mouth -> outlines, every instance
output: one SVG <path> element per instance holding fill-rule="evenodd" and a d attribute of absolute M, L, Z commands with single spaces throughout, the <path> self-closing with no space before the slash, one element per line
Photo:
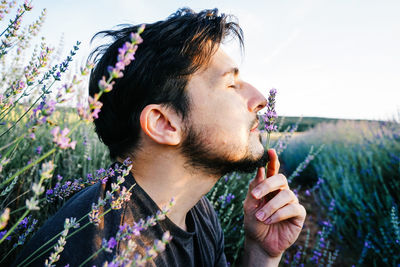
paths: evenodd
<path fill-rule="evenodd" d="M 253 132 L 258 131 L 259 121 L 256 122 L 256 123 L 250 131 Z"/>

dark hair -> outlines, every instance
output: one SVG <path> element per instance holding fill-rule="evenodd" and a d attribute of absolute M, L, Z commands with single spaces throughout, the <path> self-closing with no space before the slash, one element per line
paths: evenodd
<path fill-rule="evenodd" d="M 173 108 L 184 120 L 189 110 L 189 100 L 185 90 L 186 86 L 191 74 L 207 64 L 221 42 L 228 36 L 233 35 L 240 43 L 241 48 L 243 48 L 243 33 L 237 22 L 233 21 L 233 16 L 222 14 L 218 16 L 218 9 L 206 10 L 196 13 L 192 9 L 184 8 L 174 13 L 165 20 L 146 25 L 145 29 L 141 36 L 144 42 L 139 45 L 133 62 L 125 68 L 123 77 L 115 80 L 113 90 L 102 95 L 100 100 L 103 104 L 98 119 L 94 120 L 95 130 L 102 142 L 108 146 L 111 158 L 132 156 L 134 151 L 138 144 L 140 135 L 140 114 L 144 107 L 150 104 L 164 104 Z M 88 57 L 96 64 L 91 73 L 89 87 L 89 93 L 92 97 L 99 92 L 98 82 L 104 76 L 109 77 L 107 66 L 114 66 L 117 60 L 118 50 L 125 42 L 130 41 L 130 33 L 136 32 L 141 25 L 119 25 L 123 27 L 116 30 L 102 31 L 96 34 L 92 40 L 100 35 L 106 37 L 111 37 L 113 42 L 96 48 Z"/>

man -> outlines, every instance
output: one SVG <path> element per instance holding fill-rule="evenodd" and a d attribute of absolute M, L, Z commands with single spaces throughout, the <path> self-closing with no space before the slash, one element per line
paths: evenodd
<path fill-rule="evenodd" d="M 223 248 L 223 233 L 213 208 L 204 196 L 224 174 L 234 171 L 252 172 L 258 168 L 257 174 L 250 184 L 244 206 L 245 245 L 243 266 L 277 266 L 283 253 L 297 238 L 302 228 L 306 214 L 305 210 L 289 187 L 286 178 L 278 172 L 280 163 L 274 150 L 264 151 L 258 128 L 257 112 L 266 106 L 266 100 L 258 90 L 240 78 L 237 65 L 219 46 L 229 36 L 236 37 L 242 45 L 243 40 L 241 28 L 229 16 L 219 15 L 217 10 L 207 10 L 197 13 L 187 9 L 181 9 L 164 21 L 148 24 L 142 35 L 143 41 L 136 53 L 135 60 L 125 69 L 123 77 L 116 80 L 112 91 L 102 95 L 100 101 L 104 104 L 95 123 L 98 136 L 109 148 L 111 157 L 122 163 L 127 156 L 133 160 L 131 172 L 125 178 L 126 186 L 134 185 L 131 198 L 122 209 L 113 211 L 102 217 L 99 226 L 91 225 L 68 239 L 59 261 L 60 265 L 68 263 L 72 266 L 80 264 L 99 249 L 103 238 L 107 240 L 116 234 L 121 225 L 128 224 L 156 213 L 158 209 L 174 198 L 175 202 L 166 219 L 144 231 L 134 240 L 138 245 L 139 253 L 156 238 L 161 239 L 162 232 L 169 231 L 172 237 L 164 252 L 149 260 L 148 265 L 167 266 L 227 266 Z M 85 216 L 91 209 L 91 203 L 96 201 L 110 185 L 103 186 L 98 184 L 78 193 L 52 218 L 38 232 L 27 247 L 38 247 L 52 236 L 61 231 L 65 218 Z M 97 49 L 96 66 L 91 75 L 89 90 L 92 96 L 98 92 L 98 82 L 104 76 L 108 77 L 107 67 L 115 65 L 119 48 L 128 40 L 131 32 L 137 32 L 138 25 L 101 33 L 113 38 L 114 42 Z M 87 265 L 100 264 L 105 260 L 111 261 L 122 245 L 117 245 L 111 253 L 102 251 L 91 258 Z M 268 157 L 270 161 L 266 172 L 263 167 Z M 26 250 L 25 255 L 29 255 L 32 250 Z"/>

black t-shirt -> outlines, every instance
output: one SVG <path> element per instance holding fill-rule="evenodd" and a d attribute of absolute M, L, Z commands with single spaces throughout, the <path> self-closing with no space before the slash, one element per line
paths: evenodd
<path fill-rule="evenodd" d="M 223 233 L 216 214 L 212 206 L 206 198 L 202 197 L 198 203 L 189 211 L 186 217 L 187 232 L 172 222 L 168 217 L 155 225 L 141 232 L 141 236 L 135 237 L 135 241 L 138 245 L 136 252 L 144 253 L 144 247 L 153 244 L 155 239 L 161 240 L 163 233 L 168 230 L 173 238 L 164 250 L 145 266 L 202 266 L 206 267 L 215 266 L 227 266 L 224 250 L 224 244 Z M 70 230 L 70 234 L 75 233 L 66 240 L 66 244 L 60 258 L 56 263 L 57 266 L 64 266 L 68 264 L 72 267 L 80 264 L 101 247 L 103 239 L 108 239 L 115 236 L 120 226 L 126 223 L 131 225 L 141 219 L 145 220 L 148 216 L 155 215 L 159 208 L 146 192 L 137 184 L 132 188 L 130 201 L 124 203 L 120 210 L 112 210 L 103 217 L 98 226 L 91 224 L 79 230 L 82 226 L 90 221 L 87 217 L 80 222 L 80 228 Z M 91 211 L 92 203 L 97 203 L 99 197 L 105 197 L 105 191 L 110 188 L 110 183 L 115 181 L 115 176 L 105 184 L 98 183 L 86 188 L 74 196 L 51 218 L 46 222 L 25 246 L 23 251 L 19 255 L 14 265 L 17 265 L 48 240 L 63 230 L 65 218 L 73 217 L 79 219 Z M 111 262 L 114 255 L 125 245 L 119 243 L 112 252 L 101 252 L 84 266 L 102 266 L 105 261 Z M 28 266 L 42 266 L 53 250 L 53 248 Z M 136 181 L 130 172 L 125 178 L 125 182 L 122 185 L 129 189 Z M 56 238 L 50 245 L 55 246 Z M 25 266 L 34 256 L 24 263 Z"/>

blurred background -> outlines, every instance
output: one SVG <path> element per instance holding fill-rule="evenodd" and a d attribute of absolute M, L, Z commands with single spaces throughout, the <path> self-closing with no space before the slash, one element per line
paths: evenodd
<path fill-rule="evenodd" d="M 57 45 L 63 35 L 65 49 L 69 49 L 77 40 L 82 42 L 78 57 L 83 60 L 94 46 L 89 44 L 92 36 L 99 31 L 109 29 L 119 24 L 128 23 L 134 24 L 149 23 L 164 19 L 181 7 L 189 7 L 197 11 L 204 9 L 217 8 L 223 13 L 236 15 L 244 31 L 245 39 L 245 53 L 242 58 L 239 51 L 232 45 L 227 49 L 239 64 L 242 77 L 266 94 L 271 87 L 278 88 L 278 114 L 285 116 L 305 116 L 338 118 L 387 120 L 396 115 L 400 105 L 400 33 L 400 1 L 355 1 L 302 0 L 294 1 L 203 1 L 155 0 L 151 1 L 135 0 L 117 0 L 57 1 L 43 0 L 33 2 L 34 9 L 29 17 L 33 20 L 44 7 L 49 11 L 41 33 L 50 44 Z"/>

